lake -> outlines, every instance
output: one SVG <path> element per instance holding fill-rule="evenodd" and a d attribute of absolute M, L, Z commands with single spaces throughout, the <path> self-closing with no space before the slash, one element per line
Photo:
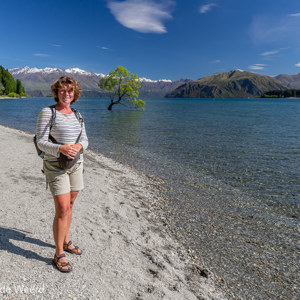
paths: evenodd
<path fill-rule="evenodd" d="M 300 185 L 300 124 L 299 120 L 300 104 L 299 99 L 172 99 L 166 98 L 146 99 L 145 112 L 127 110 L 122 107 L 114 107 L 112 112 L 107 111 L 109 99 L 99 98 L 82 98 L 74 105 L 82 114 L 85 120 L 90 147 L 97 152 L 131 166 L 144 173 L 157 178 L 161 181 L 162 194 L 166 201 L 168 222 L 182 242 L 192 248 L 203 260 L 208 269 L 225 281 L 228 289 L 237 297 L 243 299 L 295 299 L 300 293 L 299 265 L 300 259 L 300 201 L 299 197 Z M 37 114 L 43 107 L 53 104 L 52 98 L 30 98 L 21 100 L 0 100 L 0 124 L 34 133 Z"/>

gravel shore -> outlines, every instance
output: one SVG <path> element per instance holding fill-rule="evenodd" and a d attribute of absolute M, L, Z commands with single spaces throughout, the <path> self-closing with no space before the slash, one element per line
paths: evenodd
<path fill-rule="evenodd" d="M 52 225 L 54 214 L 54 204 L 50 191 L 46 190 L 45 179 L 41 171 L 42 161 L 36 154 L 31 135 L 14 129 L 0 126 L 1 155 L 0 159 L 1 171 L 0 190 L 0 256 L 1 266 L 0 299 L 130 299 L 134 300 L 149 299 L 225 299 L 224 295 L 214 284 L 211 273 L 191 258 L 178 242 L 173 239 L 156 208 L 161 199 L 157 195 L 151 181 L 142 175 L 131 169 L 90 151 L 86 152 L 84 165 L 85 169 L 85 189 L 79 195 L 75 203 L 71 228 L 71 240 L 83 250 L 82 256 L 66 254 L 73 267 L 73 271 L 68 274 L 61 273 L 51 264 L 55 249 L 52 233 Z"/>

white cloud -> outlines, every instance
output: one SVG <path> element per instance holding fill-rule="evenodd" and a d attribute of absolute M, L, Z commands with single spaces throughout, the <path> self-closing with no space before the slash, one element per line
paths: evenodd
<path fill-rule="evenodd" d="M 267 65 L 263 64 L 255 64 L 248 67 L 248 68 L 252 70 L 261 70 L 265 69 L 265 66 Z"/>
<path fill-rule="evenodd" d="M 101 49 L 102 50 L 108 50 L 112 51 L 113 50 L 105 46 L 96 46 L 96 47 Z"/>
<path fill-rule="evenodd" d="M 203 14 L 208 12 L 214 7 L 218 5 L 214 3 L 210 3 L 210 4 L 203 5 L 199 7 L 199 11 L 202 15 Z"/>
<path fill-rule="evenodd" d="M 50 44 L 51 46 L 56 47 L 61 47 L 63 45 L 57 44 Z"/>
<path fill-rule="evenodd" d="M 275 50 L 273 51 L 267 51 L 260 54 L 260 55 L 265 56 L 275 55 L 276 54 L 280 52 L 279 50 Z"/>
<path fill-rule="evenodd" d="M 215 64 L 217 63 L 221 63 L 221 60 L 217 59 L 211 62 Z"/>
<path fill-rule="evenodd" d="M 40 53 L 36 53 L 32 55 L 35 55 L 33 56 L 42 57 L 48 57 L 51 55 Z"/>
<path fill-rule="evenodd" d="M 300 13 L 297 13 L 293 14 L 289 14 L 288 16 L 296 17 L 300 17 Z"/>
<path fill-rule="evenodd" d="M 108 6 L 111 12 L 119 23 L 126 27 L 142 33 L 158 33 L 160 34 L 168 32 L 162 22 L 168 19 L 172 19 L 170 12 L 171 8 L 174 4 L 173 0 L 161 1 L 159 3 L 153 0 L 127 0 L 122 2 L 110 1 L 108 2 Z"/>
<path fill-rule="evenodd" d="M 300 67 L 300 62 L 296 64 L 295 65 L 295 66 Z"/>

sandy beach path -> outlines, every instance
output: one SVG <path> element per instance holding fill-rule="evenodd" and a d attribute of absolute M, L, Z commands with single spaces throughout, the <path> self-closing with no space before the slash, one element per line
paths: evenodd
<path fill-rule="evenodd" d="M 41 171 L 42 161 L 36 154 L 31 135 L 20 131 L 0 126 L 0 139 L 1 149 L 0 164 L 1 168 L 0 179 L 0 258 L 1 266 L 0 299 L 130 299 L 134 300 L 151 299 L 225 299 L 221 292 L 216 289 L 210 276 L 191 260 L 183 249 L 170 235 L 153 208 L 159 200 L 150 181 L 142 175 L 109 159 L 87 150 L 85 158 L 85 189 L 80 194 L 75 203 L 71 228 L 71 240 L 83 250 L 83 256 L 66 254 L 73 267 L 73 271 L 68 274 L 59 273 L 52 265 L 52 260 L 55 250 L 52 234 L 52 225 L 54 213 L 54 205 L 50 191 L 45 189 L 45 179 Z"/>

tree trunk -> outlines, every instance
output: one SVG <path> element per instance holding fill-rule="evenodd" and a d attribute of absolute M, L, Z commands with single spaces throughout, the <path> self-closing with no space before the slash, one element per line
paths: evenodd
<path fill-rule="evenodd" d="M 112 110 L 112 106 L 116 103 L 110 102 L 112 103 L 108 106 L 108 110 L 111 111 Z"/>
<path fill-rule="evenodd" d="M 119 104 L 121 99 L 117 100 L 119 101 L 113 102 L 113 99 L 111 102 L 109 106 L 108 105 L 108 110 L 111 111 L 112 110 L 112 106 L 116 104 Z"/>

